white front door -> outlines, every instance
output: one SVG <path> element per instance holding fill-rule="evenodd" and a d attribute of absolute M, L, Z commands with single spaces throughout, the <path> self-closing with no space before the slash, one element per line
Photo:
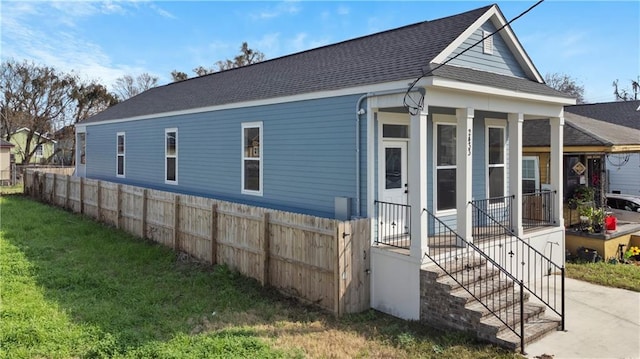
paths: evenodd
<path fill-rule="evenodd" d="M 381 158 L 382 178 L 380 180 L 382 189 L 381 198 L 382 203 L 379 206 L 379 214 L 381 225 L 381 233 L 383 237 L 395 237 L 409 233 L 409 210 L 406 206 L 408 197 L 407 166 L 407 141 L 393 141 L 385 140 L 383 143 L 383 152 Z"/>

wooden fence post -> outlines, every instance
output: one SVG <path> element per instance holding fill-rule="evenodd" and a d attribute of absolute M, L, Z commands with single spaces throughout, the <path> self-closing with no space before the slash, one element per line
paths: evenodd
<path fill-rule="evenodd" d="M 341 257 L 340 280 L 340 290 L 339 294 L 340 302 L 339 312 L 342 317 L 346 312 L 347 302 L 349 301 L 349 297 L 347 294 L 347 285 L 349 284 L 352 277 L 352 273 L 354 269 L 352 263 L 352 243 L 354 236 L 352 222 L 348 221 L 343 222 L 344 228 L 341 236 L 340 237 L 339 245 Z"/>
<path fill-rule="evenodd" d="M 26 169 L 24 169 L 22 170 L 23 176 L 22 174 L 23 184 L 23 193 L 28 195 L 30 194 L 27 185 L 27 173 Z"/>
<path fill-rule="evenodd" d="M 71 181 L 70 179 L 71 177 L 67 175 L 68 176 L 65 176 L 66 181 L 65 183 L 66 187 L 65 200 L 65 207 L 68 211 L 70 208 L 70 185 Z"/>
<path fill-rule="evenodd" d="M 52 190 L 50 196 L 50 202 L 55 205 L 56 203 L 56 189 L 57 183 L 56 178 L 57 180 L 57 174 L 53 173 L 53 179 Z"/>
<path fill-rule="evenodd" d="M 39 172 L 35 171 L 34 173 L 33 171 L 32 189 L 31 192 L 32 198 L 36 199 L 39 194 Z"/>
<path fill-rule="evenodd" d="M 336 230 L 336 235 L 334 243 L 335 247 L 335 252 L 334 275 L 334 314 L 339 317 L 340 313 L 340 304 L 341 300 L 340 295 L 341 280 L 340 275 L 340 271 L 341 267 L 340 262 L 340 239 L 342 238 L 342 234 L 344 230 L 344 222 L 338 222 Z"/>
<path fill-rule="evenodd" d="M 116 210 L 117 214 L 116 223 L 116 227 L 121 230 L 122 225 L 121 220 L 122 222 L 122 216 L 121 193 L 122 193 L 121 184 L 117 184 L 116 195 Z"/>
<path fill-rule="evenodd" d="M 80 195 L 80 213 L 83 214 L 84 214 L 84 177 L 80 177 L 80 191 L 79 189 Z"/>
<path fill-rule="evenodd" d="M 142 233 L 141 236 L 142 238 L 146 238 L 146 233 L 147 233 L 146 229 L 147 225 L 147 189 L 144 189 L 142 195 L 142 206 L 141 225 L 141 229 Z"/>
<path fill-rule="evenodd" d="M 217 221 L 218 219 L 217 206 L 215 203 L 211 205 L 211 260 L 211 264 L 215 266 L 217 259 Z"/>
<path fill-rule="evenodd" d="M 179 251 L 179 233 L 180 217 L 179 213 L 180 205 L 180 197 L 179 195 L 175 195 L 174 200 L 174 214 L 173 237 L 173 248 L 175 251 Z"/>
<path fill-rule="evenodd" d="M 262 285 L 265 286 L 269 285 L 270 281 L 269 279 L 270 271 L 269 273 L 270 261 L 270 242 L 269 219 L 269 213 L 265 212 L 263 216 L 263 276 Z"/>
<path fill-rule="evenodd" d="M 102 195 L 101 194 L 101 181 L 97 181 L 97 219 L 100 223 L 102 221 L 101 210 Z"/>

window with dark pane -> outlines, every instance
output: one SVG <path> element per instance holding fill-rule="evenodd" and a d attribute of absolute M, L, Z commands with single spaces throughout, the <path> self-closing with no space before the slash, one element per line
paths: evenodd
<path fill-rule="evenodd" d="M 506 171 L 505 160 L 505 127 L 487 127 L 487 136 L 488 186 L 490 203 L 495 204 L 503 203 L 503 199 L 501 197 L 505 196 Z"/>
<path fill-rule="evenodd" d="M 401 148 L 385 148 L 385 189 L 393 189 L 402 188 L 402 169 L 401 152 Z"/>
<path fill-rule="evenodd" d="M 438 131 L 437 136 L 437 146 L 438 160 L 437 164 L 440 166 L 451 165 L 456 165 L 456 125 L 438 125 L 437 127 Z"/>
<path fill-rule="evenodd" d="M 261 189 L 262 177 L 261 169 L 262 153 L 262 125 L 259 121 L 254 123 L 244 123 L 242 126 L 242 176 L 242 190 L 249 194 L 261 195 L 262 187 Z"/>
<path fill-rule="evenodd" d="M 117 176 L 124 176 L 125 172 L 125 133 L 117 133 L 117 145 L 116 143 L 117 150 L 117 173 L 116 171 Z"/>
<path fill-rule="evenodd" d="M 166 129 L 165 132 L 165 181 L 171 183 L 177 183 L 177 164 L 178 146 L 177 129 Z"/>
<path fill-rule="evenodd" d="M 457 140 L 456 125 L 448 124 L 436 124 L 436 140 L 436 209 L 439 211 L 455 209 L 457 197 L 456 190 L 456 162 Z"/>
<path fill-rule="evenodd" d="M 176 158 L 174 157 L 167 157 L 166 160 L 166 180 L 169 181 L 176 181 Z"/>
<path fill-rule="evenodd" d="M 456 169 L 440 169 L 437 173 L 437 210 L 448 210 L 456 208 Z"/>
<path fill-rule="evenodd" d="M 386 138 L 409 138 L 408 127 L 407 125 L 406 125 L 383 124 L 383 137 Z"/>

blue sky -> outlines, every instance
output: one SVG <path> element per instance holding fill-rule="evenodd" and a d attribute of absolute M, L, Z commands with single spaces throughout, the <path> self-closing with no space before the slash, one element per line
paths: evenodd
<path fill-rule="evenodd" d="M 1 29 L 1 58 L 25 59 L 66 71 L 74 71 L 85 78 L 96 79 L 109 86 L 120 76 L 148 72 L 159 77 L 162 84 L 170 81 L 170 72 L 175 69 L 194 75 L 190 70 L 200 65 L 212 66 L 216 61 L 235 57 L 242 42 L 246 40 L 251 48 L 262 51 L 269 59 L 344 40 L 427 20 L 448 16 L 490 4 L 483 1 L 256 1 L 85 1 L 64 2 L 4 1 L 0 3 Z M 640 1 L 557 1 L 547 0 L 512 25 L 516 34 L 541 74 L 557 72 L 572 75 L 585 89 L 585 98 L 590 102 L 605 102 L 614 100 L 612 82 L 617 78 L 625 88 L 640 75 Z M 497 2 L 508 21 L 530 6 L 536 1 L 503 1 Z"/>

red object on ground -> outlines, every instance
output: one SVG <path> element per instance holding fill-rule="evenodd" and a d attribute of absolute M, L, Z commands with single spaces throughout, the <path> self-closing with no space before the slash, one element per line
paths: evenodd
<path fill-rule="evenodd" d="M 605 229 L 608 230 L 616 230 L 617 224 L 617 218 L 611 215 L 610 215 L 605 218 Z"/>

